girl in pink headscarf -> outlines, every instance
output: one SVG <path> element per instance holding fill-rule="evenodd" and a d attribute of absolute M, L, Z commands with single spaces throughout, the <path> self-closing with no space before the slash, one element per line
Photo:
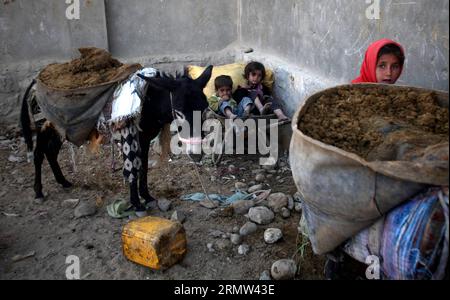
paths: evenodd
<path fill-rule="evenodd" d="M 366 53 L 361 69 L 360 76 L 351 82 L 355 84 L 360 83 L 374 83 L 395 84 L 401 75 L 402 73 L 405 61 L 405 52 L 402 46 L 396 42 L 388 39 L 384 39 L 377 41 L 370 45 Z"/>

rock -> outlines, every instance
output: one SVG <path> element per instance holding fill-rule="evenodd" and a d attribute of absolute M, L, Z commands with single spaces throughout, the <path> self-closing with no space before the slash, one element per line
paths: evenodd
<path fill-rule="evenodd" d="M 295 208 L 294 208 L 296 212 L 301 213 L 302 211 L 302 204 L 297 202 L 296 204 L 295 202 Z"/>
<path fill-rule="evenodd" d="M 235 234 L 239 233 L 240 228 L 238 226 L 234 226 L 232 230 L 232 233 L 236 233 Z"/>
<path fill-rule="evenodd" d="M 172 214 L 171 219 L 171 220 L 175 222 L 184 223 L 184 222 L 186 218 L 185 214 L 183 212 L 179 211 L 176 211 Z"/>
<path fill-rule="evenodd" d="M 287 196 L 288 198 L 288 205 L 287 207 L 291 212 L 294 208 L 295 203 L 293 197 L 289 195 Z"/>
<path fill-rule="evenodd" d="M 264 189 L 264 186 L 261 184 L 252 186 L 248 189 L 248 193 L 250 193 L 251 194 Z"/>
<path fill-rule="evenodd" d="M 285 183 L 285 181 L 286 180 L 282 179 L 277 182 L 281 184 Z"/>
<path fill-rule="evenodd" d="M 97 211 L 97 208 L 94 203 L 93 203 L 89 201 L 83 201 L 77 206 L 74 212 L 75 218 L 80 218 L 94 215 Z"/>
<path fill-rule="evenodd" d="M 270 173 L 268 174 L 274 175 L 278 173 L 278 171 L 276 170 L 268 170 L 267 173 Z"/>
<path fill-rule="evenodd" d="M 261 273 L 259 280 L 264 281 L 268 281 L 272 280 L 270 273 L 270 271 L 266 270 L 265 271 Z"/>
<path fill-rule="evenodd" d="M 265 170 L 269 170 L 267 171 L 274 170 L 276 168 L 276 164 L 272 164 L 274 165 L 264 165 L 262 168 Z"/>
<path fill-rule="evenodd" d="M 168 200 L 164 198 L 158 200 L 158 207 L 162 212 L 166 212 L 170 210 L 171 206 L 171 201 Z"/>
<path fill-rule="evenodd" d="M 280 240 L 283 236 L 282 231 L 279 229 L 274 228 L 270 228 L 266 230 L 264 234 L 264 239 L 267 244 L 274 244 Z"/>
<path fill-rule="evenodd" d="M 248 189 L 248 185 L 246 183 L 240 182 L 236 182 L 235 185 L 236 190 L 245 191 Z"/>
<path fill-rule="evenodd" d="M 208 242 L 207 247 L 210 253 L 211 252 L 215 252 L 215 250 L 213 246 L 213 243 L 209 243 Z"/>
<path fill-rule="evenodd" d="M 148 203 L 147 202 L 146 207 L 149 211 L 150 210 L 156 209 L 158 206 L 158 201 L 152 201 Z"/>
<path fill-rule="evenodd" d="M 291 215 L 290 210 L 284 207 L 283 207 L 281 211 L 281 213 L 282 217 L 286 219 L 290 217 Z"/>
<path fill-rule="evenodd" d="M 249 210 L 249 216 L 250 220 L 258 224 L 262 225 L 266 225 L 270 224 L 273 220 L 275 216 L 273 212 L 271 210 L 266 207 L 254 207 Z"/>
<path fill-rule="evenodd" d="M 283 168 L 287 166 L 288 165 L 284 162 L 280 162 L 279 165 L 280 168 Z"/>
<path fill-rule="evenodd" d="M 238 249 L 238 253 L 241 255 L 247 255 L 250 251 L 250 246 L 246 244 L 241 244 L 243 245 L 240 245 Z"/>
<path fill-rule="evenodd" d="M 272 277 L 276 280 L 290 280 L 294 278 L 297 272 L 297 264 L 292 260 L 284 259 L 276 262 L 272 265 L 271 272 Z"/>
<path fill-rule="evenodd" d="M 237 234 L 232 234 L 230 238 L 231 243 L 235 245 L 237 245 L 241 244 L 242 240 L 242 239 L 241 235 Z"/>
<path fill-rule="evenodd" d="M 269 174 L 265 177 L 268 179 L 272 179 L 273 177 L 273 175 L 271 174 Z"/>
<path fill-rule="evenodd" d="M 239 215 L 244 215 L 248 213 L 249 209 L 255 206 L 255 204 L 253 200 L 241 200 L 233 203 L 231 207 L 233 208 L 235 213 Z"/>
<path fill-rule="evenodd" d="M 277 193 L 270 195 L 268 199 L 268 204 L 271 209 L 276 213 L 280 213 L 282 208 L 288 206 L 288 198 L 285 194 L 281 193 Z"/>
<path fill-rule="evenodd" d="M 256 185 L 256 182 L 255 181 L 251 181 L 247 184 L 250 186 L 252 186 Z"/>
<path fill-rule="evenodd" d="M 265 175 L 261 174 L 258 174 L 255 179 L 257 182 L 264 182 L 266 178 Z"/>
<path fill-rule="evenodd" d="M 217 179 L 217 177 L 215 176 L 211 176 L 210 179 L 211 182 L 215 182 Z"/>
<path fill-rule="evenodd" d="M 242 226 L 239 232 L 241 236 L 246 236 L 250 235 L 255 232 L 256 232 L 258 228 L 256 224 L 251 222 L 248 222 Z"/>
<path fill-rule="evenodd" d="M 231 241 L 227 239 L 221 239 L 217 241 L 216 241 L 215 245 L 217 249 L 222 251 L 224 250 L 231 249 L 232 247 Z"/>

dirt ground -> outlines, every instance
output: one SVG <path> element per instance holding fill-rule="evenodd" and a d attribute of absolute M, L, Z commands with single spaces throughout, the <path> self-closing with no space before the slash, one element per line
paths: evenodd
<path fill-rule="evenodd" d="M 222 217 L 218 212 L 201 207 L 198 203 L 180 201 L 180 195 L 202 191 L 200 183 L 194 175 L 193 167 L 185 157 L 173 158 L 167 168 L 149 170 L 149 185 L 152 195 L 172 201 L 172 208 L 167 212 L 161 212 L 157 207 L 151 210 L 150 215 L 169 218 L 175 210 L 183 212 L 186 216 L 185 228 L 187 233 L 188 249 L 185 259 L 167 271 L 154 271 L 128 261 L 122 253 L 121 232 L 128 219 L 118 220 L 109 217 L 105 207 L 116 199 L 128 199 L 128 189 L 122 178 L 119 161 L 115 173 L 111 168 L 111 146 L 102 147 L 100 155 L 91 155 L 85 147 L 75 150 L 76 171 L 73 167 L 69 143 L 64 144 L 59 159 L 64 175 L 75 185 L 71 190 L 65 190 L 56 183 L 46 161 L 43 167 L 43 184 L 46 201 L 40 205 L 34 202 L 33 182 L 34 178 L 33 165 L 26 162 L 25 148 L 16 132 L 7 133 L 2 129 L 0 144 L 0 279 L 65 279 L 67 255 L 77 255 L 81 260 L 81 279 L 131 279 L 170 280 L 174 279 L 257 280 L 263 271 L 270 270 L 272 264 L 279 259 L 293 258 L 300 264 L 296 279 L 323 279 L 324 257 L 313 256 L 310 245 L 304 245 L 297 231 L 300 214 L 293 211 L 290 218 L 284 220 L 279 214 L 273 223 L 267 226 L 259 226 L 258 231 L 243 240 L 252 248 L 246 256 L 238 255 L 237 246 L 230 245 L 223 250 L 209 251 L 207 243 L 216 243 L 222 239 L 213 237 L 210 232 L 219 230 L 226 234 L 231 232 L 235 226 L 240 227 L 248 221 L 245 216 Z M 221 166 L 216 169 L 207 157 L 200 172 L 209 192 L 231 195 L 237 181 L 251 182 L 255 180 L 253 170 L 258 168 L 258 158 L 243 156 L 226 156 Z M 278 168 L 274 178 L 266 180 L 273 192 L 281 192 L 292 196 L 296 190 L 285 156 L 281 161 L 284 167 Z M 95 202 L 98 208 L 96 215 L 79 219 L 74 218 L 74 208 L 63 203 L 69 199 Z M 275 245 L 267 245 L 263 238 L 264 230 L 269 227 L 281 228 L 285 237 Z M 16 262 L 12 259 L 17 255 L 25 255 L 30 253 L 31 257 Z M 237 172 L 228 172 L 231 163 L 237 168 Z"/>

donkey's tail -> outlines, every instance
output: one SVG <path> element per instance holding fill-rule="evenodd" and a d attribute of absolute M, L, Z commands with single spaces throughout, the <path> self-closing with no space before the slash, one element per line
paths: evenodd
<path fill-rule="evenodd" d="M 35 85 L 36 81 L 35 78 L 28 87 L 23 97 L 21 110 L 20 121 L 22 129 L 22 133 L 25 140 L 26 146 L 27 144 L 28 157 L 30 160 L 30 155 L 33 151 L 33 141 L 32 136 L 31 121 L 29 113 L 28 104 L 28 100 L 32 87 Z"/>

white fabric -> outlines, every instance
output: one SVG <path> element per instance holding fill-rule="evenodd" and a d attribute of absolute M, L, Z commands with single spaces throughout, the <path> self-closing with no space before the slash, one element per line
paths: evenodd
<path fill-rule="evenodd" d="M 130 77 L 131 78 L 118 86 L 114 93 L 113 98 L 111 118 L 110 122 L 113 123 L 138 115 L 140 113 L 142 101 L 139 97 L 137 91 L 138 89 L 141 93 L 145 92 L 146 81 L 142 79 L 137 76 L 139 74 L 151 78 L 156 76 L 158 70 L 151 68 L 145 68 L 138 71 Z"/>

